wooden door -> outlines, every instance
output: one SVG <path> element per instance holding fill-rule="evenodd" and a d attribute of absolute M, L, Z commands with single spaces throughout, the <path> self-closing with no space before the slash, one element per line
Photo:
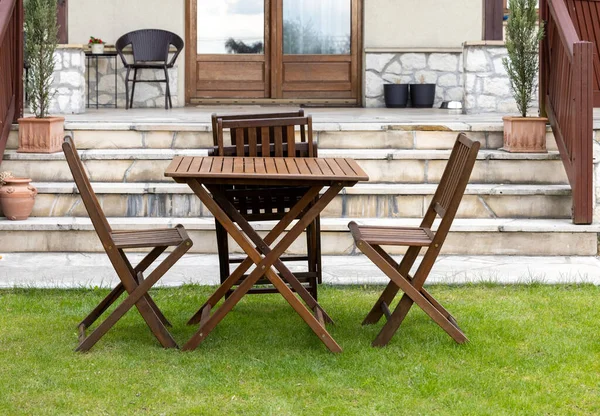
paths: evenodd
<path fill-rule="evenodd" d="M 273 60 L 273 67 L 280 69 L 273 73 L 272 93 L 278 98 L 287 99 L 346 99 L 348 103 L 358 103 L 359 89 L 359 55 L 360 47 L 359 40 L 361 11 L 358 0 L 305 0 L 301 2 L 294 0 L 276 0 L 277 25 L 274 32 Z"/>
<path fill-rule="evenodd" d="M 579 39 L 594 42 L 593 64 L 594 68 L 594 81 L 593 85 L 594 93 L 594 107 L 600 107 L 600 0 L 567 0 L 569 12 L 576 28 Z"/>
<path fill-rule="evenodd" d="M 233 102 L 286 103 L 358 104 L 360 95 L 361 0 L 235 0 L 224 2 L 209 0 L 188 0 L 186 91 L 187 103 Z"/>

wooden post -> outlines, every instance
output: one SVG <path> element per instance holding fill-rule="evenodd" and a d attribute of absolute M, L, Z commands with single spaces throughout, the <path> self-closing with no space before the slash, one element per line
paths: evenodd
<path fill-rule="evenodd" d="M 539 107 L 540 117 L 547 117 L 546 105 L 548 89 L 548 70 L 547 65 L 549 57 L 549 38 L 546 31 L 546 34 L 540 42 L 539 65 L 539 85 L 538 89 Z M 543 22 L 547 25 L 545 27 L 547 31 L 548 13 L 548 9 L 547 0 L 539 0 L 539 15 L 540 23 Z"/>
<path fill-rule="evenodd" d="M 572 113 L 574 118 L 573 164 L 575 181 L 573 185 L 573 223 L 578 224 L 591 224 L 593 219 L 593 139 L 592 135 L 593 129 L 593 44 L 589 42 L 578 42 L 573 45 L 573 72 L 574 108 Z"/>
<path fill-rule="evenodd" d="M 18 118 L 23 117 L 24 95 L 23 77 L 24 65 L 24 46 L 23 42 L 24 28 L 24 15 L 23 0 L 17 0 L 15 5 L 14 16 L 16 22 L 15 27 L 15 32 L 16 46 L 14 63 L 15 65 L 14 78 L 15 110 L 13 122 L 17 122 Z"/>
<path fill-rule="evenodd" d="M 503 25 L 504 5 L 503 0 L 483 0 L 483 34 L 482 36 L 483 40 L 503 40 Z"/>
<path fill-rule="evenodd" d="M 57 7 L 57 22 L 59 26 L 58 35 L 58 43 L 63 44 L 68 44 L 68 0 L 58 0 Z"/>

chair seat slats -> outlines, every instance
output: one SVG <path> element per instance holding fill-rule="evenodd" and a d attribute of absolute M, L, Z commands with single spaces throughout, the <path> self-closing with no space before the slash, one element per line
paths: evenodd
<path fill-rule="evenodd" d="M 162 230 L 139 230 L 113 233 L 112 237 L 116 247 L 121 248 L 140 248 L 147 247 L 172 246 L 180 244 L 183 240 L 177 229 L 166 229 Z"/>
<path fill-rule="evenodd" d="M 379 245 L 399 245 L 422 246 L 429 246 L 432 241 L 431 232 L 429 229 L 421 228 L 397 227 L 393 228 L 365 227 L 358 227 L 359 235 L 353 236 L 357 240 L 363 240 L 370 244 Z"/>

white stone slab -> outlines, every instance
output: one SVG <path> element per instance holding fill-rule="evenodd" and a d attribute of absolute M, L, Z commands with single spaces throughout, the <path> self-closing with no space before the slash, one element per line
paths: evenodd
<path fill-rule="evenodd" d="M 527 284 L 538 283 L 551 284 L 600 284 L 600 260 L 596 257 L 561 257 L 483 256 L 440 256 L 434 266 L 426 284 L 456 284 L 472 283 Z M 106 255 L 102 253 L 0 253 L 0 288 L 22 287 L 27 288 L 75 288 L 112 287 L 119 282 Z M 389 280 L 363 255 L 349 256 L 323 256 L 323 283 L 335 285 L 360 284 L 386 284 Z M 177 286 L 187 284 L 218 285 L 218 259 L 216 255 L 187 254 L 160 280 L 157 286 Z M 130 257 L 135 264 L 141 260 L 142 254 L 132 253 Z M 301 270 L 302 266 L 291 264 L 291 271 Z"/>

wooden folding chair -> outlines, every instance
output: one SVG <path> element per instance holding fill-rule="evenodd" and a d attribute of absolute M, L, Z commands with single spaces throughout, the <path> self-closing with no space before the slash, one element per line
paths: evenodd
<path fill-rule="evenodd" d="M 303 109 L 297 112 L 262 114 L 250 114 L 223 116 L 212 114 L 214 149 L 210 154 L 214 156 L 260 156 L 283 157 L 317 157 L 317 147 L 312 134 L 312 117 L 304 117 Z M 292 187 L 231 186 L 226 194 L 247 221 L 256 221 L 279 220 L 306 192 L 306 188 Z M 306 233 L 307 254 L 298 256 L 283 256 L 281 261 L 306 261 L 308 271 L 295 274 L 306 286 L 313 297 L 317 300 L 317 284 L 322 282 L 320 232 L 320 221 L 318 216 L 307 228 Z M 228 235 L 222 225 L 215 220 L 220 268 L 220 278 L 222 284 L 230 274 L 230 264 L 242 262 L 242 258 L 229 256 Z M 248 293 L 275 293 L 275 288 L 262 287 L 253 289 Z M 230 143 L 225 143 L 224 134 L 228 129 L 230 133 Z M 297 143 L 295 127 L 299 129 Z M 266 280 L 261 280 L 258 284 L 264 284 Z"/>
<path fill-rule="evenodd" d="M 75 351 L 88 351 L 134 304 L 152 332 L 164 348 L 178 347 L 166 327 L 171 325 L 147 292 L 176 262 L 179 258 L 191 248 L 192 243 L 182 225 L 167 229 L 124 231 L 112 231 L 94 193 L 72 139 L 66 136 L 63 145 L 63 151 L 84 204 L 97 234 L 121 282 L 111 292 L 79 325 L 79 344 Z M 86 337 L 86 331 L 120 296 L 126 290 L 129 296 L 90 334 Z M 150 252 L 137 266 L 133 267 L 123 251 L 131 248 L 151 248 Z M 146 277 L 142 273 L 169 247 L 174 247 L 173 251 Z"/>
<path fill-rule="evenodd" d="M 385 314 L 388 320 L 371 345 L 375 346 L 385 346 L 397 330 L 414 302 L 459 344 L 468 340 L 454 318 L 423 286 L 442 247 L 458 208 L 466 187 L 476 159 L 480 144 L 469 140 L 465 135 L 459 134 L 442 177 L 420 227 L 387 227 L 361 226 L 353 222 L 349 222 L 349 228 L 354 238 L 357 247 L 383 272 L 388 276 L 391 280 L 363 322 L 363 325 L 376 323 Z M 409 246 L 399 265 L 380 246 Z M 414 275 L 410 277 L 409 273 L 422 247 L 427 248 L 423 258 Z M 400 289 L 405 292 L 395 310 L 391 314 L 389 306 Z M 438 215 L 441 219 L 437 231 L 433 232 L 431 228 Z"/>

